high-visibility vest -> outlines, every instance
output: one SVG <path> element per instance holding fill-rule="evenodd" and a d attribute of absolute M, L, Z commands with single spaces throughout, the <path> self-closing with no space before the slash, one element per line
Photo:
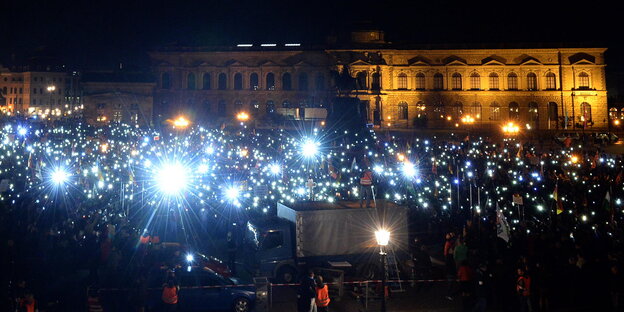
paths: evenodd
<path fill-rule="evenodd" d="M 163 288 L 162 297 L 162 301 L 167 304 L 177 304 L 178 300 L 177 287 L 170 287 L 166 286 Z"/>
<path fill-rule="evenodd" d="M 141 236 L 140 239 L 140 243 L 143 244 L 148 244 L 150 240 L 150 236 L 149 235 L 147 236 Z"/>
<path fill-rule="evenodd" d="M 370 171 L 366 171 L 368 172 L 365 172 L 363 176 L 362 176 L 360 180 L 360 184 L 364 186 L 368 186 L 372 185 L 372 174 Z"/>
<path fill-rule="evenodd" d="M 326 307 L 330 304 L 330 299 L 328 293 L 328 287 L 329 286 L 325 285 L 321 288 L 322 287 L 317 287 L 316 290 L 316 305 L 319 307 Z"/>

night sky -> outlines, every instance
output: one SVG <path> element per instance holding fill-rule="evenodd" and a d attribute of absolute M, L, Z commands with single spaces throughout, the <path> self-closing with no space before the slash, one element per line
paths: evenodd
<path fill-rule="evenodd" d="M 233 45 L 239 42 L 284 42 L 321 43 L 330 32 L 340 33 L 358 27 L 378 27 L 386 32 L 386 39 L 395 42 L 434 43 L 521 43 L 547 45 L 555 47 L 559 44 L 609 47 L 607 62 L 612 69 L 622 68 L 622 56 L 618 34 L 624 27 L 619 26 L 615 8 L 590 2 L 580 5 L 570 1 L 565 3 L 551 2 L 504 1 L 490 2 L 432 0 L 428 3 L 421 1 L 290 1 L 140 1 L 126 0 L 94 1 L 90 0 L 46 1 L 13 0 L 0 3 L 0 63 L 8 63 L 14 54 L 16 59 L 36 55 L 56 56 L 68 65 L 91 68 L 112 66 L 119 63 L 148 66 L 146 51 L 166 44 L 199 45 Z"/>

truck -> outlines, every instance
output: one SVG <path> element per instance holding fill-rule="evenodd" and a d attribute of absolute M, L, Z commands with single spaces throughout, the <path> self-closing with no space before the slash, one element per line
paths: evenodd
<path fill-rule="evenodd" d="M 247 222 L 247 240 L 254 252 L 256 270 L 260 275 L 285 283 L 294 282 L 301 273 L 308 269 L 321 268 L 329 268 L 343 270 L 345 274 L 367 279 L 380 276 L 381 266 L 379 254 L 380 250 L 375 238 L 375 231 L 383 228 L 391 233 L 390 243 L 386 248 L 387 253 L 399 262 L 408 259 L 408 209 L 389 202 L 377 200 L 376 204 L 377 208 L 359 208 L 358 202 L 303 202 L 291 204 L 277 203 L 277 217 Z"/>

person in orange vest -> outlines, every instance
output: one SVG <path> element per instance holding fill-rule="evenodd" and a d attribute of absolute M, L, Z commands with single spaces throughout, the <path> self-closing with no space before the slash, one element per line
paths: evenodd
<path fill-rule="evenodd" d="M 36 311 L 35 306 L 36 302 L 32 293 L 27 293 L 24 297 L 20 302 L 20 310 L 18 311 L 30 312 L 34 312 Z"/>
<path fill-rule="evenodd" d="M 328 285 L 324 284 L 322 276 L 319 275 L 317 278 L 316 295 L 316 299 L 315 299 L 317 307 L 317 311 L 320 312 L 328 312 L 328 306 L 330 302 L 330 299 L 328 293 Z"/>
<path fill-rule="evenodd" d="M 172 312 L 176 311 L 177 307 L 178 299 L 179 286 L 177 284 L 174 279 L 169 279 L 167 283 L 163 287 L 162 295 L 162 299 L 164 306 L 164 312 Z"/>
<path fill-rule="evenodd" d="M 531 299 L 531 292 L 530 294 L 531 286 L 531 281 L 530 277 L 526 273 L 523 267 L 517 269 L 518 278 L 516 284 L 516 290 L 519 297 L 520 305 L 520 311 L 525 312 L 532 312 Z"/>
<path fill-rule="evenodd" d="M 373 176 L 372 172 L 368 169 L 366 169 L 362 175 L 360 179 L 360 208 L 362 208 L 364 199 L 366 198 L 366 208 L 370 208 L 370 202 L 372 198 L 372 194 Z"/>

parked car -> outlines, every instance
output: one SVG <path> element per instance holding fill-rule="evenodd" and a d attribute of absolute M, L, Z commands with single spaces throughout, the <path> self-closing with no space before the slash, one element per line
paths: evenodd
<path fill-rule="evenodd" d="M 605 132 L 599 132 L 594 134 L 594 138 L 597 142 L 598 143 L 613 143 L 618 141 L 619 137 L 613 133 Z"/>
<path fill-rule="evenodd" d="M 580 140 L 581 137 L 579 133 L 577 132 L 560 132 L 562 133 L 559 133 L 555 136 L 555 140 L 559 142 L 559 143 L 563 143 L 568 137 L 572 139 L 573 141 L 577 141 Z"/>
<path fill-rule="evenodd" d="M 172 267 L 192 265 L 204 266 L 221 275 L 227 278 L 232 277 L 232 274 L 230 269 L 226 263 L 216 257 L 204 254 L 200 252 L 190 250 L 177 243 L 165 243 L 157 256 L 156 257 L 165 262 L 165 265 Z"/>
<path fill-rule="evenodd" d="M 172 271 L 180 287 L 178 305 L 178 311 L 222 311 L 245 312 L 252 311 L 255 303 L 256 295 L 256 290 L 255 286 L 243 285 L 239 285 L 232 279 L 224 277 L 205 267 L 197 266 L 187 266 Z M 162 306 L 162 288 L 167 276 L 167 270 L 158 270 L 149 274 L 148 278 L 147 311 L 159 311 Z"/>

